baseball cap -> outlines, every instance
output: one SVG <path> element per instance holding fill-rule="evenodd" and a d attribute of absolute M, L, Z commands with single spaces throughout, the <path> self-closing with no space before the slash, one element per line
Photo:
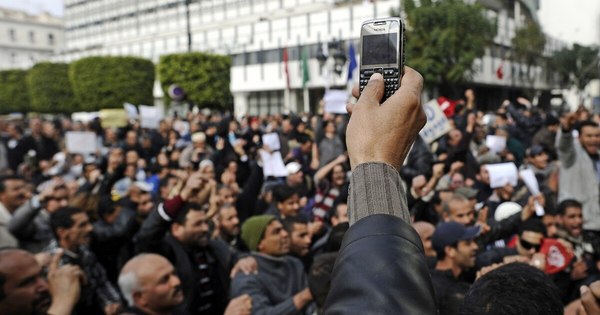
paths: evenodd
<path fill-rule="evenodd" d="M 288 175 L 291 175 L 296 173 L 301 170 L 302 166 L 297 162 L 291 162 L 286 165 L 286 168 Z"/>
<path fill-rule="evenodd" d="M 534 145 L 528 149 L 527 152 L 527 156 L 530 157 L 534 157 L 546 151 L 544 149 L 542 146 L 538 145 Z"/>
<path fill-rule="evenodd" d="M 432 245 L 437 252 L 442 251 L 445 247 L 456 243 L 462 240 L 471 240 L 475 238 L 479 235 L 480 231 L 480 226 L 475 226 L 467 227 L 462 224 L 455 222 L 446 222 L 438 225 L 432 237 Z"/>

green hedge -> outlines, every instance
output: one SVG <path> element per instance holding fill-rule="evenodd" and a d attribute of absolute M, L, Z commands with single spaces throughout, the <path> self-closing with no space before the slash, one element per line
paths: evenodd
<path fill-rule="evenodd" d="M 32 110 L 37 112 L 50 113 L 69 113 L 77 110 L 75 105 L 73 92 L 68 75 L 68 64 L 58 63 L 51 63 L 45 62 L 34 65 L 29 71 L 27 75 L 27 87 L 28 87 Z"/>
<path fill-rule="evenodd" d="M 75 97 L 81 110 L 96 110 L 104 108 L 122 108 L 124 102 L 153 105 L 153 96 L 152 92 L 155 74 L 155 69 L 152 62 L 143 58 L 129 57 L 87 57 L 71 63 L 69 69 L 69 76 Z"/>
<path fill-rule="evenodd" d="M 0 71 L 0 113 L 23 112 L 27 112 L 29 109 L 29 99 L 26 82 L 27 71 L 23 70 L 7 70 L 3 71 Z"/>
<path fill-rule="evenodd" d="M 227 56 L 207 54 L 207 53 L 194 52 L 192 53 L 174 54 L 161 56 L 158 66 L 158 74 L 163 89 L 168 98 L 168 89 L 170 85 L 175 84 L 179 86 L 186 92 L 187 100 L 192 102 L 202 107 L 228 109 L 232 109 L 232 96 L 230 90 L 230 76 L 231 58 Z"/>

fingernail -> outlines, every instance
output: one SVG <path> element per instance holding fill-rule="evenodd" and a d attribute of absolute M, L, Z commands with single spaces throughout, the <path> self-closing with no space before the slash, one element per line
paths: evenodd
<path fill-rule="evenodd" d="M 370 78 L 370 80 L 384 79 L 383 78 L 382 76 L 381 73 L 377 73 L 377 72 L 373 74 L 372 75 Z"/>
<path fill-rule="evenodd" d="M 584 285 L 580 287 L 580 295 L 583 295 L 589 291 L 589 288 L 586 286 Z"/>

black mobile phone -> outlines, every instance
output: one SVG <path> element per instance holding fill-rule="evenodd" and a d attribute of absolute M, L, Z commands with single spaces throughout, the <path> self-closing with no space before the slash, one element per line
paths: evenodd
<path fill-rule="evenodd" d="M 362 24 L 361 31 L 361 43 L 360 78 L 359 84 L 361 94 L 369 79 L 373 73 L 378 72 L 383 75 L 385 83 L 385 90 L 382 102 L 393 94 L 400 86 L 401 78 L 403 74 L 405 37 L 405 28 L 402 19 L 394 17 L 366 21 Z"/>

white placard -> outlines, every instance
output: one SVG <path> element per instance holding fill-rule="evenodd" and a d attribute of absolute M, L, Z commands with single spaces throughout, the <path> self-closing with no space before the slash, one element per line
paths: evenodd
<path fill-rule="evenodd" d="M 137 119 L 138 117 L 138 112 L 136 107 L 135 106 L 135 105 L 125 102 L 123 105 L 129 119 Z"/>
<path fill-rule="evenodd" d="M 495 153 L 499 153 L 505 150 L 506 146 L 506 138 L 501 136 L 491 135 L 487 135 L 486 138 L 486 145 L 491 151 Z"/>
<path fill-rule="evenodd" d="M 143 105 L 139 105 L 140 122 L 141 128 L 157 129 L 159 126 L 160 120 L 163 118 L 159 108 L 158 107 Z"/>
<path fill-rule="evenodd" d="M 347 91 L 343 90 L 328 90 L 325 94 L 323 99 L 325 103 L 324 110 L 325 112 L 339 114 L 347 114 L 346 106 L 348 101 L 349 95 Z"/>
<path fill-rule="evenodd" d="M 532 195 L 536 196 L 536 195 L 540 194 L 539 184 L 535 175 L 534 171 L 531 169 L 524 169 L 519 172 L 520 177 L 526 185 Z M 539 216 L 543 216 L 545 213 L 544 209 L 536 200 L 535 205 L 536 214 Z"/>
<path fill-rule="evenodd" d="M 271 153 L 264 150 L 259 151 L 263 164 L 263 173 L 265 178 L 269 176 L 280 177 L 286 177 L 288 174 L 280 152 L 279 151 Z"/>
<path fill-rule="evenodd" d="M 99 117 L 99 112 L 75 112 L 71 114 L 71 119 L 74 121 L 79 121 L 83 123 L 87 123 Z"/>
<path fill-rule="evenodd" d="M 262 140 L 263 144 L 268 146 L 272 151 L 280 150 L 280 146 L 281 146 L 279 137 L 277 133 L 273 132 L 271 133 L 263 134 L 262 136 Z"/>
<path fill-rule="evenodd" d="M 188 134 L 190 131 L 190 126 L 189 122 L 185 121 L 178 120 L 173 123 L 173 129 L 177 131 L 181 136 Z"/>
<path fill-rule="evenodd" d="M 426 115 L 427 119 L 427 123 L 420 132 L 420 136 L 429 144 L 447 133 L 451 130 L 451 126 L 447 118 L 443 112 L 440 108 L 436 100 L 431 100 L 423 105 L 423 109 Z"/>
<path fill-rule="evenodd" d="M 82 153 L 80 154 L 96 153 L 97 149 L 97 137 L 95 133 L 91 132 L 70 131 L 65 133 L 65 142 L 66 148 L 69 153 Z"/>
<path fill-rule="evenodd" d="M 490 187 L 494 189 L 497 188 L 504 187 L 507 183 L 514 187 L 518 182 L 518 174 L 517 169 L 514 163 L 510 163 L 493 164 L 489 164 L 485 166 L 489 174 L 490 180 Z"/>

